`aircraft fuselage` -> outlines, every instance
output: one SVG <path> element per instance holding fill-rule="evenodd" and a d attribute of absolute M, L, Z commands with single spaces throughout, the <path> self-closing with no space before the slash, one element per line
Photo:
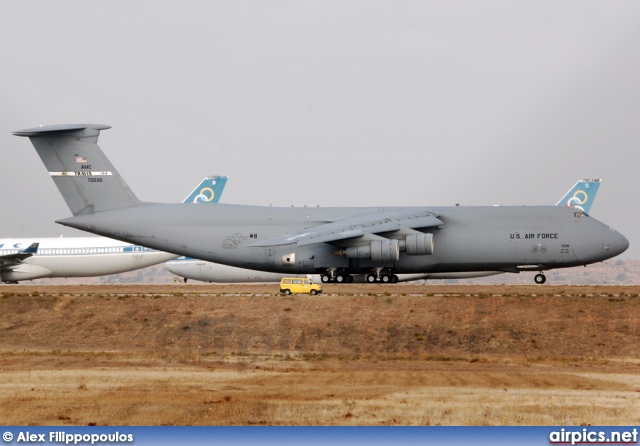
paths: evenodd
<path fill-rule="evenodd" d="M 239 267 L 280 273 L 313 274 L 328 268 L 342 268 L 354 274 L 370 268 L 388 268 L 399 274 L 434 272 L 483 271 L 491 270 L 516 272 L 523 269 L 540 270 L 576 266 L 602 261 L 620 254 L 629 246 L 626 238 L 605 224 L 571 207 L 543 206 L 525 206 L 389 208 L 284 208 L 218 204 L 205 206 L 148 203 L 142 205 L 81 215 L 58 221 L 62 224 L 116 239 L 186 256 Z M 433 212 L 444 224 L 421 231 L 433 234 L 434 252 L 429 255 L 409 255 L 402 251 L 398 260 L 379 261 L 363 258 L 348 258 L 338 255 L 340 244 L 321 243 L 304 246 L 293 244 L 257 248 L 251 244 L 287 233 L 355 216 L 407 209 Z M 392 239 L 399 236 L 387 232 L 384 237 Z"/>

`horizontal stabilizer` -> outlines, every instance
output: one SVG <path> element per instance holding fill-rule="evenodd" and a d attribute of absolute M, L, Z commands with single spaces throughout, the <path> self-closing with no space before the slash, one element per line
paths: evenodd
<path fill-rule="evenodd" d="M 103 130 L 110 129 L 112 126 L 95 124 L 65 124 L 61 125 L 41 126 L 12 133 L 16 136 L 26 136 L 24 137 L 42 136 L 46 134 L 53 134 L 65 132 L 79 131 L 89 129 L 98 130 Z"/>

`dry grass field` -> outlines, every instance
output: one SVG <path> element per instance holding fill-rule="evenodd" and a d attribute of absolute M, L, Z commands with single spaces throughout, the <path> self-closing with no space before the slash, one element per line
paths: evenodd
<path fill-rule="evenodd" d="M 324 285 L 325 295 L 285 297 L 277 293 L 278 285 L 203 285 L 1 286 L 0 291 L 0 416 L 6 425 L 406 425 L 538 425 L 561 424 L 638 425 L 640 419 L 640 286 L 579 286 Z"/>

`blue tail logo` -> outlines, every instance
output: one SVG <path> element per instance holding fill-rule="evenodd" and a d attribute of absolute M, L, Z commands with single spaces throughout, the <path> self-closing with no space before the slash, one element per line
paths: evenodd
<path fill-rule="evenodd" d="M 571 206 L 587 214 L 589 214 L 592 205 L 601 182 L 601 179 L 584 179 L 577 182 L 573 187 L 556 205 L 559 206 Z"/>
<path fill-rule="evenodd" d="M 39 246 L 39 244 L 37 241 L 36 243 L 32 243 L 29 247 L 20 252 L 22 254 L 36 254 Z"/>
<path fill-rule="evenodd" d="M 203 179 L 203 180 L 191 193 L 188 197 L 183 200 L 183 203 L 218 203 L 227 181 L 228 177 L 226 176 L 211 176 Z"/>

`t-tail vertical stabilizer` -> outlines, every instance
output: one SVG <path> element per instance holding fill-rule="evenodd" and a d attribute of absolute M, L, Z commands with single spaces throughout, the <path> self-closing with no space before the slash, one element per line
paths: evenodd
<path fill-rule="evenodd" d="M 584 179 L 579 181 L 578 181 L 556 205 L 557 206 L 571 206 L 581 210 L 588 215 L 601 182 L 601 179 Z"/>
<path fill-rule="evenodd" d="M 116 170 L 97 144 L 100 131 L 111 128 L 110 126 L 93 124 L 62 125 L 44 126 L 14 132 L 14 135 L 29 137 L 37 152 L 73 214 L 78 215 L 134 206 L 142 204 Z"/>

